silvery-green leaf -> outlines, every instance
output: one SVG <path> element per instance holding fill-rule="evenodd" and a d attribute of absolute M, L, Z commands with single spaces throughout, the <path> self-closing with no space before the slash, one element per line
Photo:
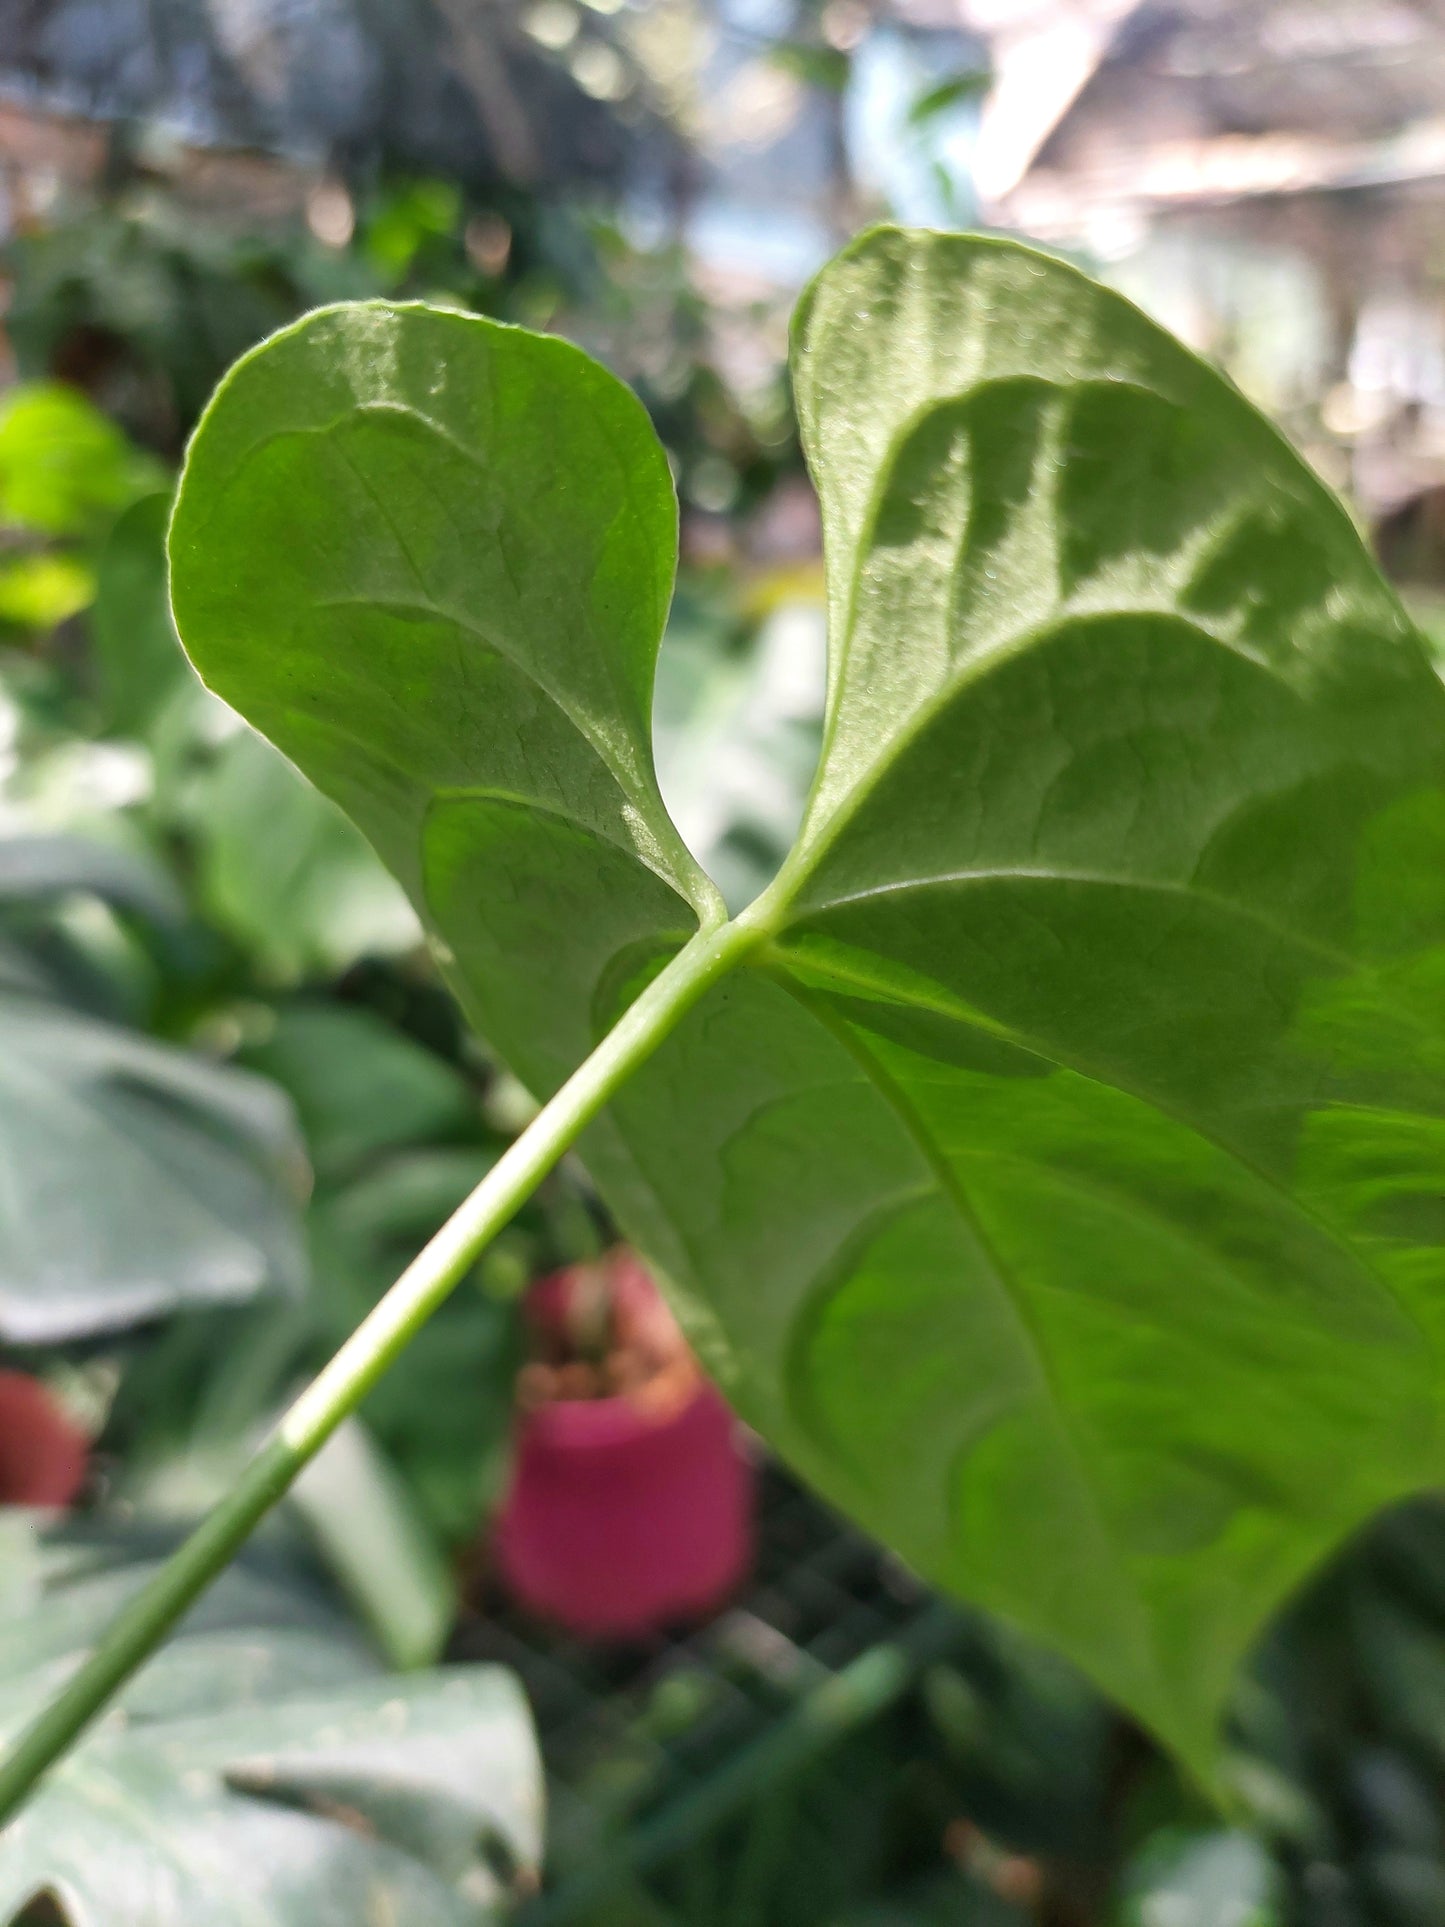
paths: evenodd
<path fill-rule="evenodd" d="M 250 1562 L 230 1572 L 130 1687 L 120 1704 L 54 1772 L 0 1838 L 0 1922 L 15 1922 L 40 1895 L 48 1896 L 67 1927 L 260 1927 L 355 1927 L 362 1921 L 398 1920 L 426 1927 L 481 1927 L 498 1917 L 504 1889 L 493 1862 L 498 1849 L 509 1870 L 535 1868 L 540 1850 L 542 1783 L 536 1745 L 520 1687 L 497 1667 L 454 1667 L 396 1678 L 381 1669 L 329 1607 Z M 4 1616 L 0 1631 L 0 1734 L 10 1734 L 38 1707 L 153 1567 L 120 1547 L 44 1541 L 21 1515 L 4 1525 Z"/>

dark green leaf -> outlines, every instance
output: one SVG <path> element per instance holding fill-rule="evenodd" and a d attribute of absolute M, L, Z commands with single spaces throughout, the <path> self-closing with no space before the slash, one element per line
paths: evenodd
<path fill-rule="evenodd" d="M 806 297 L 796 326 L 795 391 L 825 514 L 832 659 L 824 753 L 798 845 L 743 923 L 754 950 L 664 1042 L 583 1145 L 613 1209 L 667 1277 L 706 1354 L 747 1416 L 822 1488 L 928 1573 L 1062 1648 L 1207 1773 L 1232 1672 L 1268 1613 L 1326 1551 L 1386 1500 L 1437 1478 L 1445 1130 L 1445 693 L 1343 510 L 1234 390 L 1128 305 L 1061 263 L 1006 242 L 882 230 L 854 245 Z M 712 904 L 658 811 L 643 727 L 673 548 L 663 460 L 631 400 L 571 349 L 464 317 L 371 306 L 328 312 L 275 339 L 232 373 L 195 441 L 171 537 L 177 617 L 200 670 L 354 815 L 411 893 L 487 1034 L 537 1093 L 557 1085 Z"/>
<path fill-rule="evenodd" d="M 277 1082 L 295 1102 L 315 1170 L 326 1179 L 344 1178 L 381 1151 L 421 1139 L 442 1137 L 468 1122 L 477 1111 L 462 1077 L 451 1064 L 409 1039 L 368 1010 L 318 1002 L 282 1008 L 272 1034 L 245 1052 L 246 1065 Z"/>

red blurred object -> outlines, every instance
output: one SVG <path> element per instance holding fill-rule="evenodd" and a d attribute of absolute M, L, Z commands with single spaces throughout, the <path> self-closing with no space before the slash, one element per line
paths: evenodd
<path fill-rule="evenodd" d="M 88 1440 L 42 1383 L 30 1375 L 12 1370 L 0 1370 L 0 1506 L 68 1507 L 78 1496 L 87 1472 Z"/>
<path fill-rule="evenodd" d="M 649 1357 L 657 1368 L 633 1389 L 603 1397 L 551 1399 L 519 1414 L 512 1483 L 496 1526 L 495 1549 L 502 1577 L 526 1607 L 588 1638 L 637 1639 L 713 1610 L 741 1581 L 751 1563 L 753 1478 L 732 1415 L 716 1390 L 703 1378 L 650 1278 L 632 1254 L 619 1251 L 603 1264 L 613 1334 Z M 598 1267 L 575 1267 L 540 1280 L 528 1296 L 528 1319 L 544 1344 L 566 1332 L 582 1299 L 598 1287 Z"/>

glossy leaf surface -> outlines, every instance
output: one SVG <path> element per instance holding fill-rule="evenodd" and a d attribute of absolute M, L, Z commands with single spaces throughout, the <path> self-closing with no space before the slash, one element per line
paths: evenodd
<path fill-rule="evenodd" d="M 742 917 L 752 948 L 616 1098 L 583 1149 L 615 1213 L 669 1279 L 714 1369 L 746 1415 L 827 1492 L 933 1578 L 1006 1614 L 1067 1652 L 1207 1773 L 1230 1675 L 1267 1614 L 1318 1559 L 1382 1502 L 1438 1476 L 1445 907 L 1445 694 L 1340 506 L 1234 390 L 1118 297 L 1012 243 L 877 231 L 829 268 L 796 323 L 795 390 L 826 523 L 831 677 L 823 756 L 801 837 L 776 883 Z M 172 534 L 175 611 L 199 670 L 354 816 L 410 891 L 479 1024 L 539 1094 L 557 1086 L 713 903 L 660 813 L 646 747 L 645 710 L 672 564 L 674 512 L 660 455 L 630 397 L 562 345 L 459 316 L 365 306 L 314 316 L 238 365 L 194 443 Z"/>

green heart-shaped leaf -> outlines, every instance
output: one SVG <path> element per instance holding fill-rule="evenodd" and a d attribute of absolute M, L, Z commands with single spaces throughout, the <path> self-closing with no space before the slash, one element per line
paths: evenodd
<path fill-rule="evenodd" d="M 1445 694 L 1340 506 L 1235 391 L 1125 303 L 1062 264 L 1005 242 L 878 230 L 827 270 L 799 310 L 795 388 L 825 517 L 832 658 L 824 753 L 800 840 L 774 885 L 739 920 L 733 968 L 671 1032 L 583 1142 L 617 1216 L 665 1273 L 713 1367 L 744 1413 L 818 1485 L 930 1575 L 1061 1647 L 1208 1774 L 1230 1675 L 1270 1609 L 1372 1509 L 1436 1476 L 1445 958 Z M 315 315 L 238 365 L 196 436 L 171 533 L 175 613 L 200 672 L 352 814 L 411 893 L 477 1021 L 539 1094 L 556 1088 L 681 942 L 722 913 L 661 811 L 647 747 L 647 701 L 673 564 L 675 509 L 662 456 L 636 403 L 602 371 L 560 343 L 455 314 L 369 305 Z"/>

